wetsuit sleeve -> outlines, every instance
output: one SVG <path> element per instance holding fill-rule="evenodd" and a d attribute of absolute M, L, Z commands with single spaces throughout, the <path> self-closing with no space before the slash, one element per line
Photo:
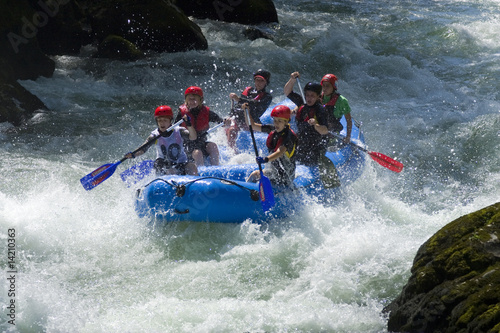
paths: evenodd
<path fill-rule="evenodd" d="M 182 114 L 181 109 L 180 111 L 179 109 L 174 122 L 177 122 L 181 120 L 182 118 Z"/>
<path fill-rule="evenodd" d="M 271 132 L 275 129 L 273 125 L 262 125 L 261 130 L 261 132 L 269 134 Z"/>
<path fill-rule="evenodd" d="M 155 143 L 150 141 L 156 141 L 154 135 L 150 135 L 143 144 L 143 145 L 146 145 L 142 150 L 144 153 L 148 151 L 150 147 Z M 148 144 L 149 142 L 150 144 Z"/>
<path fill-rule="evenodd" d="M 223 122 L 223 120 L 219 115 L 212 111 L 210 111 L 209 114 L 209 122 L 214 122 L 218 123 Z"/>
<path fill-rule="evenodd" d="M 183 127 L 179 127 L 180 131 L 180 133 L 183 139 L 188 140 L 189 140 L 189 136 L 190 134 L 188 129 Z"/>
<path fill-rule="evenodd" d="M 300 106 L 304 105 L 304 102 L 301 96 L 297 93 L 293 91 L 287 96 L 293 103 L 294 103 L 298 106 L 300 107 Z"/>

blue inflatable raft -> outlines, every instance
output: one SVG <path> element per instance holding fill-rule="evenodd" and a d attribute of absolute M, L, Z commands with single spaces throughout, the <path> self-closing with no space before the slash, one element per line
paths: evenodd
<path fill-rule="evenodd" d="M 317 167 L 308 167 L 297 164 L 295 187 L 286 189 L 274 188 L 275 204 L 269 211 L 264 212 L 259 197 L 258 183 L 244 182 L 250 173 L 258 168 L 257 164 L 241 164 L 237 165 L 205 166 L 199 168 L 199 176 L 181 176 L 177 175 L 161 176 L 149 181 L 136 191 L 135 208 L 138 215 L 163 222 L 193 221 L 197 222 L 240 223 L 246 221 L 259 222 L 285 218 L 292 215 L 304 207 L 304 200 L 319 198 L 326 201 L 335 195 L 339 188 L 324 188 Z M 334 163 L 341 187 L 358 178 L 361 174 L 366 157 L 351 145 L 336 147 L 325 155 Z M 132 175 L 139 180 L 152 171 L 152 161 L 145 161 L 141 167 L 136 170 L 132 168 L 121 174 L 124 181 Z M 240 131 L 237 142 L 239 152 L 253 152 L 253 147 L 249 131 Z M 363 135 L 357 124 L 353 124 L 351 139 L 357 144 L 364 144 Z M 255 133 L 257 144 L 261 153 L 267 154 L 265 143 L 267 135 L 262 133 Z M 263 123 L 268 123 L 272 120 L 269 115 L 273 107 L 272 105 L 261 118 Z M 346 119 L 342 119 L 344 126 Z"/>

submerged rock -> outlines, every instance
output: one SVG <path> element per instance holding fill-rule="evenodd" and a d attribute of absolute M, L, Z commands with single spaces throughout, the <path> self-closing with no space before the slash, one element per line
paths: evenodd
<path fill-rule="evenodd" d="M 445 226 L 420 247 L 416 255 L 408 282 L 398 297 L 383 310 L 389 312 L 388 331 L 396 332 L 500 332 L 500 202 L 478 211 L 461 217 Z"/>

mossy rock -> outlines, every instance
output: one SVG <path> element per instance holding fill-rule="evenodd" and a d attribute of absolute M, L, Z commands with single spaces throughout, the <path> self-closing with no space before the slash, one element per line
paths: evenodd
<path fill-rule="evenodd" d="M 126 60 L 130 61 L 139 59 L 144 57 L 144 52 L 140 51 L 134 44 L 127 40 L 122 37 L 114 35 L 109 35 L 103 42 L 99 44 L 98 51 L 96 57 L 117 59 L 120 60 Z"/>
<path fill-rule="evenodd" d="M 383 310 L 389 313 L 388 330 L 396 332 L 500 332 L 500 203 L 498 203 L 462 217 L 446 225 L 421 246 L 416 255 L 409 280 L 399 296 Z"/>

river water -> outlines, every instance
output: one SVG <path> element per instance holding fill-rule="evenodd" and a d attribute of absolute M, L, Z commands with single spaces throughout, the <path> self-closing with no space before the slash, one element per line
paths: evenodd
<path fill-rule="evenodd" d="M 500 200 L 500 38 L 500 1 L 485 1 L 323 1 L 275 0 L 281 24 L 264 28 L 273 39 L 246 40 L 239 25 L 197 20 L 209 42 L 209 50 L 157 55 L 132 63 L 89 58 L 91 47 L 83 48 L 80 56 L 58 56 L 54 77 L 20 82 L 52 110 L 38 114 L 22 129 L 0 123 L 0 219 L 1 265 L 8 279 L 13 261 L 16 283 L 3 279 L 0 299 L 3 312 L 0 322 L 2 331 L 42 332 L 386 332 L 387 319 L 381 310 L 396 297 L 408 279 L 413 258 L 420 245 L 448 222 Z M 204 88 L 206 104 L 222 116 L 229 114 L 229 92 L 239 92 L 252 83 L 252 72 L 259 68 L 270 69 L 274 103 L 284 98 L 281 91 L 291 72 L 300 70 L 303 82 L 318 80 L 328 72 L 340 78 L 339 91 L 349 100 L 354 118 L 361 122 L 369 148 L 402 161 L 406 169 L 397 175 L 369 159 L 361 178 L 344 188 L 334 207 L 325 207 L 311 200 L 306 210 L 292 218 L 262 226 L 248 221 L 239 225 L 180 223 L 155 228 L 136 216 L 133 206 L 134 189 L 125 187 L 118 174 L 134 164 L 126 160 L 112 177 L 90 192 L 84 190 L 78 180 L 102 164 L 114 162 L 139 145 L 154 127 L 153 112 L 158 104 L 181 105 L 185 88 L 193 84 Z M 15 302 L 15 326 L 7 315 L 11 302 Z M 7 247 L 15 241 L 15 258 L 8 258 Z M 222 146 L 225 142 L 222 130 L 212 138 Z M 236 159 L 252 161 L 250 154 Z M 8 296 L 13 287 L 16 296 Z"/>

